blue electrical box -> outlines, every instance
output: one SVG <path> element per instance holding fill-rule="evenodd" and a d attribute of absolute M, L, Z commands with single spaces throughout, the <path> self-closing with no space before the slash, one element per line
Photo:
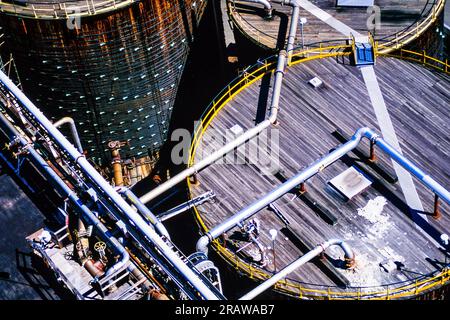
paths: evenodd
<path fill-rule="evenodd" d="M 372 45 L 371 45 L 367 43 L 365 45 L 364 43 L 365 53 L 365 60 L 369 63 L 374 63 L 374 54 Z"/>
<path fill-rule="evenodd" d="M 374 63 L 374 53 L 372 45 L 368 43 L 355 43 L 355 53 L 354 51 L 355 59 L 355 65 L 373 65 Z"/>

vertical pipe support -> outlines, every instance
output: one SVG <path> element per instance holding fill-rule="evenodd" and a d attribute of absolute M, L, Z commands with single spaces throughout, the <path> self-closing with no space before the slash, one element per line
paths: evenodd
<path fill-rule="evenodd" d="M 435 193 L 434 202 L 434 208 L 432 217 L 437 220 L 440 218 L 441 218 L 440 205 L 440 200 L 438 195 L 436 194 Z"/>
<path fill-rule="evenodd" d="M 376 142 L 372 140 L 370 140 L 370 152 L 369 159 L 367 159 L 371 162 L 375 162 L 376 161 L 375 146 Z"/>
<path fill-rule="evenodd" d="M 307 192 L 307 191 L 306 187 L 305 182 L 302 182 L 301 184 L 300 182 L 299 193 L 301 195 Z"/>
<path fill-rule="evenodd" d="M 124 184 L 122 165 L 122 162 L 119 151 L 121 146 L 125 145 L 119 141 L 111 141 L 108 143 L 108 147 L 111 151 L 112 160 L 111 163 L 113 171 L 113 175 L 114 181 L 115 186 L 123 186 Z"/>
<path fill-rule="evenodd" d="M 200 184 L 199 180 L 198 179 L 197 174 L 193 174 L 191 177 L 191 184 L 195 186 L 199 186 Z"/>

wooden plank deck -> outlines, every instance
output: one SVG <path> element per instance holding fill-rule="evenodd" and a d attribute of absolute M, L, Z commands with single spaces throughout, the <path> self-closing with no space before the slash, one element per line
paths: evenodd
<path fill-rule="evenodd" d="M 230 7 L 236 9 L 231 11 L 240 29 L 245 31 L 246 35 L 268 48 L 276 48 L 278 36 L 286 33 L 286 29 L 289 25 L 291 7 L 273 4 L 274 11 L 274 19 L 269 21 L 264 18 L 264 11 L 261 5 L 251 3 L 235 1 L 229 1 Z M 427 0 L 408 1 L 394 0 L 379 0 L 374 3 L 380 8 L 380 28 L 374 30 L 374 35 L 377 40 L 394 34 L 408 27 L 420 18 L 422 11 L 426 8 Z M 367 8 L 363 8 L 351 7 L 347 8 L 335 6 L 336 0 L 310 0 L 310 2 L 353 29 L 358 32 L 365 35 L 368 32 L 367 21 L 374 21 L 370 19 L 372 12 L 368 12 Z M 304 26 L 303 34 L 305 45 L 322 41 L 335 40 L 346 38 L 343 35 L 310 13 L 303 9 L 301 9 L 300 17 L 307 18 L 307 22 Z M 301 45 L 301 32 L 299 23 L 297 35 L 297 45 Z"/>
<path fill-rule="evenodd" d="M 415 278 L 420 274 L 427 274 L 437 269 L 430 261 L 444 262 L 444 254 L 423 236 L 422 231 L 411 219 L 400 186 L 396 183 L 390 183 L 368 167 L 366 173 L 375 182 L 370 187 L 346 203 L 327 186 L 327 181 L 357 162 L 356 154 L 351 153 L 307 181 L 308 194 L 321 206 L 329 210 L 337 219 L 336 225 L 329 224 L 293 193 L 289 193 L 276 201 L 276 205 L 290 222 L 290 228 L 314 245 L 331 238 L 347 239 L 357 255 L 357 267 L 354 272 L 337 268 L 350 282 L 352 286 L 376 286 Z M 329 58 L 309 62 L 288 68 L 281 95 L 279 119 L 280 149 L 280 167 L 289 178 L 341 143 L 332 134 L 337 128 L 351 135 L 357 129 L 364 126 L 380 131 L 362 76 L 357 67 L 339 64 L 334 59 Z M 413 64 L 391 58 L 379 58 L 375 70 L 404 155 L 410 159 L 445 187 L 450 189 L 450 165 L 448 159 L 450 148 L 449 125 L 450 86 L 449 77 Z M 211 228 L 282 183 L 274 175 L 261 175 L 258 164 L 231 164 L 223 163 L 210 166 L 197 174 L 201 185 L 192 189 L 194 196 L 213 189 L 217 196 L 216 204 L 205 203 L 197 208 L 206 225 Z M 271 91 L 269 87 L 269 101 L 258 101 L 262 90 L 268 90 L 259 81 L 237 95 L 212 122 L 204 137 L 204 149 L 198 148 L 196 161 L 207 155 L 200 152 L 213 146 L 212 136 L 217 135 L 215 144 L 222 139 L 224 131 L 237 124 L 246 129 L 254 127 L 258 104 L 264 108 L 270 104 Z M 284 235 L 280 234 L 276 241 L 276 258 L 278 270 L 304 253 Z M 325 285 L 337 285 L 312 262 L 291 274 L 290 278 L 303 282 Z M 272 227 L 280 231 L 285 224 L 267 207 L 255 216 L 262 222 L 260 239 L 267 248 L 272 246 L 268 232 Z M 442 217 L 439 221 L 429 217 L 426 232 L 435 237 L 450 230 L 450 206 L 445 204 L 441 206 Z M 358 211 L 372 200 L 386 200 L 381 216 L 385 222 L 372 223 Z M 432 213 L 434 195 L 414 178 L 416 187 L 427 214 Z M 396 261 L 404 267 L 401 271 L 386 272 L 378 265 L 385 260 Z M 379 151 L 376 156 L 382 166 L 392 169 L 392 161 Z M 327 251 L 331 259 L 343 259 L 343 253 L 336 247 Z M 317 75 L 325 84 L 319 88 L 313 88 L 307 82 Z M 271 261 L 264 269 L 269 273 L 274 269 Z M 360 148 L 368 150 L 368 144 L 365 140 Z M 267 249 L 268 257 L 272 260 L 272 250 Z"/>

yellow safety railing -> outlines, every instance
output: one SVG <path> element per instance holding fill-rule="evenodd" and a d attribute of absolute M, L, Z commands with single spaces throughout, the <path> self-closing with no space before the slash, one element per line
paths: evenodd
<path fill-rule="evenodd" d="M 355 287 L 344 289 L 321 285 L 304 284 L 290 279 L 281 280 L 275 285 L 275 290 L 293 296 L 302 298 L 347 300 L 351 299 L 378 300 L 412 298 L 447 284 L 450 280 L 450 270 L 444 269 L 434 274 L 426 276 L 419 280 L 415 279 L 401 283 L 369 288 Z M 213 120 L 228 103 L 240 92 L 262 78 L 268 72 L 273 72 L 276 67 L 276 56 L 273 56 L 247 69 L 242 75 L 231 82 L 211 103 L 202 117 L 200 123 L 194 131 L 188 166 L 192 166 L 195 160 L 195 154 L 201 138 L 208 128 Z M 352 52 L 352 44 L 347 45 L 323 46 L 294 53 L 290 65 L 294 65 L 323 58 L 349 56 Z M 267 273 L 261 269 L 245 262 L 220 244 L 218 240 L 213 240 L 213 247 L 224 260 L 240 272 L 253 279 L 263 281 L 271 277 L 271 274 Z M 375 45 L 375 53 L 380 56 L 392 56 L 418 62 L 440 70 L 448 72 L 448 63 L 440 61 L 427 55 L 407 50 L 400 50 L 397 55 L 380 53 Z M 206 225 L 196 207 L 193 207 L 197 222 L 205 233 L 210 229 Z M 190 179 L 187 179 L 188 189 L 192 191 Z M 443 67 L 438 68 L 429 62 L 437 63 Z M 412 58 L 408 55 L 420 57 L 422 58 Z"/>
<path fill-rule="evenodd" d="M 408 44 L 419 37 L 421 35 L 434 23 L 444 9 L 446 0 L 437 0 L 434 4 L 427 16 L 423 16 L 421 20 L 416 22 L 415 26 L 395 35 L 392 39 L 386 42 L 383 42 L 378 45 L 378 49 L 379 53 L 385 54 L 401 48 Z"/>
<path fill-rule="evenodd" d="M 274 286 L 276 290 L 292 296 L 306 298 L 336 300 L 386 300 L 412 298 L 442 286 L 450 281 L 450 269 L 445 269 L 435 274 L 432 274 L 420 280 L 415 279 L 397 284 L 393 284 L 375 287 L 350 287 L 347 289 L 340 289 L 336 287 L 321 285 L 304 284 L 298 281 L 287 279 L 281 280 Z M 258 268 L 244 262 L 238 258 L 232 253 L 221 245 L 216 241 L 214 244 L 216 251 L 231 265 L 236 267 L 243 274 L 259 280 L 264 281 L 271 277 L 271 275 Z"/>
<path fill-rule="evenodd" d="M 101 1 L 95 0 L 87 0 L 73 1 L 69 3 L 64 2 L 56 3 L 51 3 L 43 1 L 39 2 L 28 3 L 24 5 L 17 5 L 15 2 L 11 3 L 0 0 L 0 12 L 4 12 L 9 14 L 13 14 L 20 17 L 25 17 L 39 19 L 66 19 L 72 17 L 80 17 L 103 13 L 120 8 L 125 7 L 138 0 L 105 0 Z"/>
<path fill-rule="evenodd" d="M 450 66 L 448 60 L 442 61 L 426 54 L 426 51 L 422 51 L 422 53 L 404 49 L 400 49 L 391 53 L 382 53 L 377 50 L 377 55 L 381 56 L 392 57 L 398 58 L 414 62 L 422 64 L 429 67 L 446 73 L 450 73 Z"/>
<path fill-rule="evenodd" d="M 419 37 L 421 35 L 435 22 L 444 9 L 446 0 L 436 0 L 436 1 L 431 8 L 428 15 L 422 17 L 416 22 L 414 26 L 406 29 L 395 34 L 388 40 L 381 42 L 378 47 L 379 53 L 389 53 L 403 47 Z M 228 7 L 228 14 L 234 25 L 241 33 L 252 41 L 256 42 L 266 48 L 273 49 L 273 44 L 276 43 L 276 39 L 267 34 L 258 30 L 252 25 L 244 19 L 241 16 L 237 10 L 229 2 Z"/>

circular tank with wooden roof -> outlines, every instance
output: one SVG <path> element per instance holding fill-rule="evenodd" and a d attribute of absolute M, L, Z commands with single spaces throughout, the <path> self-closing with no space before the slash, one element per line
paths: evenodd
<path fill-rule="evenodd" d="M 439 198 L 413 175 L 394 164 L 390 157 L 375 145 L 371 159 L 369 141 L 362 141 L 356 148 L 320 170 L 305 182 L 212 241 L 214 250 L 240 273 L 257 281 L 266 280 L 319 244 L 334 238 L 344 240 L 354 251 L 356 264 L 353 269 L 345 269 L 343 252 L 337 247 L 329 247 L 324 255 L 298 268 L 276 284 L 275 290 L 299 298 L 326 299 L 403 299 L 424 296 L 437 298 L 439 290 L 445 290 L 450 275 L 446 265 L 448 254 L 440 239 L 441 235 L 450 232 L 450 206 Z M 371 75 L 367 68 L 349 64 L 348 44 L 329 47 L 323 44 L 305 51 L 296 50 L 286 71 L 281 92 L 277 123 L 215 163 L 198 172 L 195 185 L 188 181 L 191 198 L 211 190 L 217 195 L 215 203 L 204 203 L 195 208 L 196 218 L 204 233 L 266 195 L 286 181 L 348 141 L 358 128 L 368 127 L 386 140 L 397 141 L 403 155 L 446 189 L 450 188 L 450 168 L 448 156 L 450 150 L 449 117 L 450 88 L 449 65 L 424 54 L 401 50 L 394 54 L 384 54 L 377 51 L 376 64 Z M 195 164 L 229 141 L 267 118 L 277 59 L 275 55 L 248 68 L 216 97 L 204 114 L 194 136 L 189 165 Z M 343 189 L 358 185 L 362 180 L 364 184 L 351 191 Z M 275 240 L 271 239 L 272 228 L 276 231 Z"/>
<path fill-rule="evenodd" d="M 371 32 L 375 40 L 380 42 L 380 51 L 386 51 L 405 46 L 419 38 L 433 25 L 440 23 L 445 2 L 444 0 L 426 0 L 408 1 L 390 0 L 368 1 L 300 0 L 300 20 L 298 24 L 297 42 L 298 46 L 332 40 L 348 39 L 349 33 L 346 28 L 336 30 L 337 23 L 342 22 L 352 30 L 364 34 Z M 269 1 L 273 10 L 272 16 L 269 20 L 263 5 L 254 1 L 227 0 L 229 18 L 233 26 L 235 35 L 246 39 L 262 48 L 271 50 L 282 47 L 285 43 L 280 43 L 277 39 L 284 39 L 280 35 L 286 34 L 290 19 L 291 6 L 278 3 L 283 1 Z M 426 35 L 424 41 L 429 44 L 428 38 L 437 39 L 435 34 L 431 33 Z M 355 3 L 365 4 L 360 6 L 355 6 Z M 345 2 L 351 4 L 345 7 Z M 425 48 L 422 43 L 421 48 Z"/>

